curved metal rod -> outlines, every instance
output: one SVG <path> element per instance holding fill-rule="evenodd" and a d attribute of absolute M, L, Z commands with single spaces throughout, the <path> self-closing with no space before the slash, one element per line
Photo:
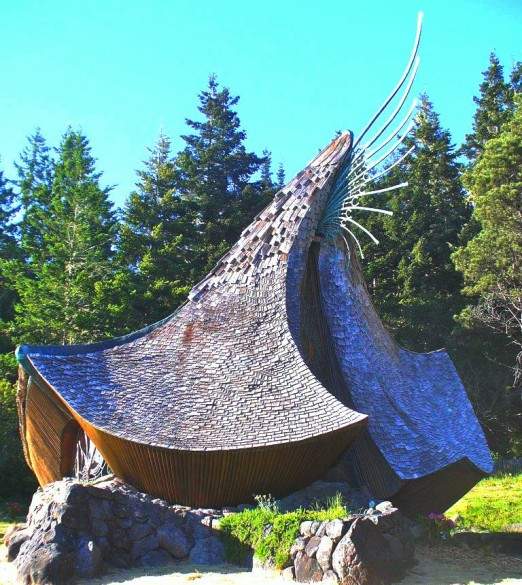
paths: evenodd
<path fill-rule="evenodd" d="M 353 200 L 367 195 L 381 194 L 382 193 L 387 192 L 398 189 L 404 187 L 406 187 L 410 184 L 408 182 L 405 182 L 389 187 L 381 189 L 363 192 L 356 193 L 350 196 Z"/>
<path fill-rule="evenodd" d="M 340 226 L 344 229 L 350 234 L 355 241 L 357 245 L 362 259 L 364 259 L 364 255 L 362 250 L 362 246 L 357 238 L 354 233 L 345 226 Z M 350 248 L 346 239 L 342 234 L 341 232 L 341 236 L 342 236 L 348 250 L 349 252 Z"/>
<path fill-rule="evenodd" d="M 379 130 L 372 138 L 365 147 L 367 148 L 376 142 L 393 121 L 400 111 L 409 95 L 410 92 L 420 65 L 420 57 L 416 57 L 415 62 L 414 68 L 411 75 L 405 90 L 399 102 L 384 124 Z"/>
<path fill-rule="evenodd" d="M 399 125 L 390 134 L 384 142 L 374 149 L 364 157 L 356 164 L 351 166 L 350 170 L 346 175 L 347 178 L 360 167 L 364 162 L 369 160 L 376 154 L 394 138 L 402 129 L 406 124 L 415 110 L 418 104 L 417 98 L 414 99 L 406 115 Z M 405 132 L 407 133 L 411 130 L 410 128 Z M 364 153 L 364 149 L 360 152 Z"/>
<path fill-rule="evenodd" d="M 396 166 L 402 162 L 415 148 L 413 145 L 407 152 L 391 165 L 385 169 L 380 173 L 372 177 L 370 177 L 358 185 L 360 187 L 385 175 Z"/>
<path fill-rule="evenodd" d="M 361 206 L 351 206 L 343 209 L 344 211 L 357 210 L 361 210 L 379 213 L 384 214 L 391 216 L 393 215 L 393 212 L 387 210 L 376 208 L 367 207 Z"/>
<path fill-rule="evenodd" d="M 358 227 L 370 237 L 375 244 L 379 244 L 379 242 L 371 232 L 352 218 L 348 216 L 342 218 L 341 226 L 345 228 L 344 221 L 348 221 Z"/>
<path fill-rule="evenodd" d="M 380 115 L 386 108 L 401 88 L 404 82 L 412 68 L 414 62 L 417 55 L 421 37 L 423 13 L 419 11 L 417 22 L 417 28 L 415 41 L 409 61 L 399 81 L 383 104 L 374 115 L 358 137 L 353 146 L 354 150 Z"/>
<path fill-rule="evenodd" d="M 412 129 L 414 125 L 414 121 L 412 120 L 407 130 L 397 142 L 384 154 L 378 159 L 372 163 L 369 167 L 365 169 L 365 173 L 368 173 L 385 160 L 401 145 L 408 135 Z M 358 175 L 348 182 L 348 188 L 355 183 Z"/>

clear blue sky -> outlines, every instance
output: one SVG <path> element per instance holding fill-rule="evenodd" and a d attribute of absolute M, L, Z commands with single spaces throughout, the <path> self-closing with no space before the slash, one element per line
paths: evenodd
<path fill-rule="evenodd" d="M 239 112 L 251 150 L 271 149 L 275 165 L 283 161 L 289 179 L 340 129 L 358 130 L 388 93 L 402 71 L 414 38 L 417 10 L 425 11 L 421 67 L 416 92 L 427 91 L 457 143 L 470 128 L 474 96 L 491 50 L 495 50 L 508 70 L 522 55 L 522 0 L 345 1 L 280 1 L 153 0 L 143 1 L 0 0 L 2 87 L 0 98 L 0 153 L 2 168 L 12 176 L 12 163 L 24 145 L 26 136 L 39 125 L 51 144 L 56 144 L 67 125 L 82 129 L 90 139 L 105 184 L 117 184 L 112 197 L 120 205 L 134 185 L 135 173 L 161 129 L 174 139 L 175 150 L 182 146 L 178 136 L 185 131 L 184 118 L 196 116 L 196 96 L 212 72 L 240 98 Z"/>

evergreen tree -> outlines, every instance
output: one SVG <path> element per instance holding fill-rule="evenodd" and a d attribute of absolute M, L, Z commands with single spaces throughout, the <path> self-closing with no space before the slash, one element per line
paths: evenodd
<path fill-rule="evenodd" d="M 57 153 L 50 193 L 47 193 L 47 179 L 30 184 L 37 199 L 36 204 L 27 199 L 24 206 L 25 214 L 21 224 L 32 226 L 27 237 L 22 236 L 22 249 L 26 255 L 26 261 L 2 261 L 2 272 L 16 290 L 19 299 L 15 306 L 15 316 L 11 329 L 17 340 L 42 343 L 71 343 L 91 340 L 110 334 L 113 326 L 112 319 L 119 307 L 106 307 L 102 301 L 105 280 L 113 274 L 112 248 L 117 226 L 114 213 L 108 198 L 109 189 L 99 187 L 99 177 L 87 138 L 80 133 L 69 130 L 65 133 Z M 35 241 L 40 243 L 39 249 L 35 250 Z M 31 214 L 31 223 L 25 222 Z"/>
<path fill-rule="evenodd" d="M 184 299 L 194 283 L 191 264 L 191 247 L 193 243 L 194 213 L 190 202 L 182 199 L 177 192 L 175 163 L 172 158 L 170 140 L 162 134 L 153 148 L 143 170 L 138 171 L 137 189 L 131 194 L 125 206 L 121 234 L 120 254 L 124 264 L 130 268 L 132 297 L 130 301 L 132 328 L 143 326 L 158 320 L 173 311 Z"/>
<path fill-rule="evenodd" d="M 477 106 L 473 122 L 472 132 L 466 136 L 462 151 L 472 163 L 482 151 L 485 143 L 491 138 L 499 135 L 502 125 L 511 117 L 513 110 L 513 97 L 516 90 L 520 88 L 520 79 L 522 71 L 520 63 L 516 64 L 511 74 L 511 83 L 505 82 L 503 67 L 495 54 L 491 52 L 488 70 L 483 71 L 483 80 L 479 87 L 480 95 L 472 99 Z"/>
<path fill-rule="evenodd" d="M 522 376 L 522 160 L 522 95 L 516 98 L 517 107 L 514 116 L 504 127 L 500 134 L 486 142 L 483 152 L 474 165 L 464 176 L 464 182 L 470 193 L 469 197 L 473 205 L 473 217 L 480 226 L 480 231 L 462 248 L 456 251 L 453 256 L 456 266 L 464 275 L 466 287 L 463 292 L 480 299 L 479 305 L 472 310 L 468 309 L 462 316 L 474 318 L 507 336 L 516 349 L 516 380 Z"/>
<path fill-rule="evenodd" d="M 198 232 L 197 244 L 194 250 L 194 260 L 199 277 L 203 276 L 215 263 L 220 256 L 236 241 L 242 230 L 270 200 L 260 181 L 253 181 L 252 177 L 263 167 L 264 159 L 245 149 L 246 134 L 242 128 L 235 108 L 240 98 L 232 96 L 227 88 L 220 88 L 215 76 L 210 76 L 207 89 L 199 94 L 199 109 L 204 121 L 185 120 L 194 133 L 182 136 L 187 146 L 178 155 L 176 163 L 180 191 L 183 196 L 195 204 L 197 210 Z"/>
<path fill-rule="evenodd" d="M 513 94 L 513 110 L 515 107 L 515 102 L 514 95 L 522 93 L 522 62 L 519 61 L 515 63 L 512 69 L 510 76 L 510 81 L 511 87 Z"/>
<path fill-rule="evenodd" d="M 282 163 L 280 163 L 278 167 L 276 178 L 276 189 L 278 190 L 282 189 L 285 185 L 286 180 L 285 177 L 285 171 L 284 167 Z"/>
<path fill-rule="evenodd" d="M 31 256 L 38 255 L 43 245 L 42 236 L 44 229 L 43 224 L 49 213 L 54 163 L 44 137 L 38 128 L 34 134 L 29 136 L 27 145 L 20 155 L 20 161 L 15 164 L 18 174 L 18 179 L 17 183 L 23 215 L 20 227 L 23 249 Z"/>
<path fill-rule="evenodd" d="M 453 328 L 453 315 L 462 307 L 460 294 L 461 276 L 453 267 L 450 257 L 453 247 L 459 244 L 459 235 L 470 214 L 459 179 L 459 168 L 449 132 L 441 127 L 438 116 L 426 95 L 422 97 L 416 126 L 401 148 L 400 156 L 415 143 L 417 149 L 393 170 L 382 186 L 389 186 L 408 180 L 409 187 L 389 192 L 386 203 L 380 200 L 377 205 L 392 211 L 393 217 L 365 213 L 357 219 L 381 240 L 378 246 L 369 243 L 364 246 L 365 257 L 364 268 L 375 300 L 385 321 L 394 331 L 400 343 L 420 352 L 446 345 Z M 363 204 L 376 207 L 376 200 L 372 198 Z"/>
<path fill-rule="evenodd" d="M 17 234 L 17 227 L 14 221 L 14 217 L 18 209 L 15 194 L 7 179 L 4 176 L 3 171 L 0 170 L 0 260 L 8 260 L 19 257 L 19 253 L 16 236 Z M 11 286 L 6 282 L 4 277 L 0 273 L 0 352 L 8 350 L 10 345 L 9 339 L 5 334 L 5 323 L 12 319 L 13 314 L 12 312 L 15 295 Z"/>

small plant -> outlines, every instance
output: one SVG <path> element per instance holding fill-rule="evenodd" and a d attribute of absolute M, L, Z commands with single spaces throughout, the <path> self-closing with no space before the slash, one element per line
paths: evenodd
<path fill-rule="evenodd" d="M 278 569 L 288 565 L 290 549 L 299 532 L 300 524 L 304 521 L 327 521 L 348 516 L 348 511 L 339 493 L 336 496 L 328 500 L 327 507 L 320 507 L 319 503 L 310 509 L 300 508 L 290 512 L 281 513 L 276 503 L 270 496 L 255 496 L 258 507 L 226 516 L 219 522 L 224 536 L 226 556 L 229 562 L 242 564 L 252 551 L 261 562 L 272 561 Z"/>
<path fill-rule="evenodd" d="M 436 512 L 431 512 L 426 517 L 422 518 L 422 522 L 425 526 L 428 540 L 432 542 L 439 540 L 447 540 L 457 526 L 454 521 L 443 514 Z"/>
<path fill-rule="evenodd" d="M 257 504 L 259 509 L 267 511 L 276 513 L 279 511 L 277 503 L 275 499 L 269 494 L 266 495 L 261 494 L 253 496 L 255 500 Z"/>

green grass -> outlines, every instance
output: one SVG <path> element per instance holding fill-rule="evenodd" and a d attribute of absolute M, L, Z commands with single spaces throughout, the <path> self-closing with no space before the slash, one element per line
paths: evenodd
<path fill-rule="evenodd" d="M 226 555 L 229 562 L 242 563 L 249 551 L 253 549 L 256 557 L 262 562 L 271 561 L 279 568 L 283 568 L 288 562 L 290 549 L 299 532 L 300 524 L 304 521 L 326 521 L 347 516 L 349 512 L 343 504 L 341 496 L 339 495 L 329 501 L 326 508 L 299 509 L 291 512 L 280 513 L 274 505 L 263 504 L 258 507 L 224 517 L 220 522 L 220 527 L 224 535 Z"/>
<path fill-rule="evenodd" d="M 509 530 L 509 526 L 522 523 L 522 474 L 487 478 L 478 483 L 473 489 L 447 511 L 446 515 L 453 519 L 457 518 L 457 524 L 459 528 L 482 530 L 493 532 Z"/>

